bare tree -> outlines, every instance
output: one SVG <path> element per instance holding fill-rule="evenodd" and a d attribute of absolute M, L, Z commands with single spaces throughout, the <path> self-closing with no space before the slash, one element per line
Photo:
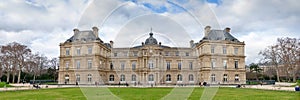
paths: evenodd
<path fill-rule="evenodd" d="M 29 60 L 27 61 L 26 62 L 26 66 L 25 68 L 27 72 L 33 74 L 33 81 L 35 82 L 36 77 L 44 73 L 42 72 L 44 68 L 45 69 L 47 66 L 47 57 L 44 56 L 39 54 L 40 53 L 35 53 L 37 54 L 32 54 L 29 56 Z"/>
<path fill-rule="evenodd" d="M 4 61 L 0 60 L 0 83 L 1 82 L 2 77 L 4 73 L 4 69 L 3 62 Z M 0 59 L 2 58 L 0 54 Z"/>
<path fill-rule="evenodd" d="M 260 53 L 260 54 L 264 56 L 263 60 L 268 63 L 269 63 L 275 67 L 277 75 L 277 79 L 279 82 L 279 76 L 280 78 L 279 72 L 281 69 L 284 73 L 289 82 L 290 81 L 292 76 L 293 78 L 294 83 L 296 80 L 299 68 L 299 56 L 300 56 L 299 52 L 300 44 L 299 39 L 294 38 L 290 38 L 286 37 L 288 38 L 279 38 L 277 39 L 277 43 L 274 45 L 269 47 Z M 278 68 L 279 64 L 283 66 L 283 68 Z"/>
<path fill-rule="evenodd" d="M 18 74 L 18 82 L 17 80 L 18 84 L 20 82 L 21 72 L 24 67 L 24 64 L 26 56 L 32 51 L 27 47 L 27 46 L 19 44 L 20 43 L 13 42 L 1 47 L 1 53 L 6 56 L 10 56 L 9 57 L 12 61 L 14 63 L 10 64 L 14 67 L 12 67 L 13 71 L 12 69 L 13 75 L 13 83 L 14 81 L 14 76 L 17 72 Z"/>
<path fill-rule="evenodd" d="M 280 82 L 280 78 L 279 74 L 280 76 L 279 72 L 280 70 L 278 64 L 279 66 L 280 60 L 277 54 L 278 51 L 277 51 L 275 46 L 271 46 L 267 47 L 263 52 L 262 50 L 259 54 L 263 56 L 262 62 L 268 64 L 269 64 L 274 67 L 276 71 L 277 81 Z"/>

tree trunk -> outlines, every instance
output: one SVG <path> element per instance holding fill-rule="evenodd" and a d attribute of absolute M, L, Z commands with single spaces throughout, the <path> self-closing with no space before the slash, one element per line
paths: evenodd
<path fill-rule="evenodd" d="M 7 72 L 7 78 L 6 82 L 9 82 L 10 76 L 10 72 Z"/>
<path fill-rule="evenodd" d="M 257 71 L 256 73 L 255 71 L 255 77 L 258 82 L 258 80 Z"/>
<path fill-rule="evenodd" d="M 296 76 L 297 78 L 296 74 L 294 75 L 293 76 L 293 82 L 296 82 Z"/>
<path fill-rule="evenodd" d="M 26 73 L 23 78 L 23 82 L 25 82 L 25 79 L 27 75 Z"/>
<path fill-rule="evenodd" d="M 15 73 L 14 71 L 12 76 L 13 76 L 12 84 L 13 83 L 15 83 Z"/>
<path fill-rule="evenodd" d="M 280 69 L 276 68 L 276 72 L 277 76 L 276 74 L 277 80 L 279 83 L 280 81 L 279 70 Z"/>
<path fill-rule="evenodd" d="M 21 68 L 18 72 L 18 78 L 17 83 L 20 83 L 21 72 Z"/>
<path fill-rule="evenodd" d="M 35 80 L 36 76 L 34 73 L 33 80 L 33 84 L 35 84 Z"/>

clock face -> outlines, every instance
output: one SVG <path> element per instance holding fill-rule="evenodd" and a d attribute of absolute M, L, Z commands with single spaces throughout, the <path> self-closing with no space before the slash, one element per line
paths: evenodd
<path fill-rule="evenodd" d="M 152 49 L 150 49 L 151 54 L 152 53 Z"/>

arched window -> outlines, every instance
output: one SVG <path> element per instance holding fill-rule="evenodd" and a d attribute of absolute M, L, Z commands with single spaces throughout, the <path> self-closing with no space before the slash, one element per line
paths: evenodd
<path fill-rule="evenodd" d="M 109 77 L 109 81 L 114 81 L 114 75 L 110 75 Z"/>
<path fill-rule="evenodd" d="M 65 83 L 69 82 L 69 75 L 67 73 L 65 76 Z"/>
<path fill-rule="evenodd" d="M 88 74 L 88 82 L 91 82 L 92 80 L 92 75 L 90 74 Z"/>
<path fill-rule="evenodd" d="M 223 82 L 227 82 L 228 81 L 228 77 L 227 76 L 229 75 L 225 74 L 223 76 Z"/>
<path fill-rule="evenodd" d="M 189 81 L 194 81 L 194 78 L 192 74 L 190 74 L 189 77 Z"/>
<path fill-rule="evenodd" d="M 148 81 L 154 81 L 154 77 L 153 74 L 150 74 L 148 78 Z"/>
<path fill-rule="evenodd" d="M 132 81 L 136 81 L 136 75 L 133 74 L 132 77 Z"/>
<path fill-rule="evenodd" d="M 121 81 L 125 81 L 125 75 L 122 74 L 120 80 Z"/>
<path fill-rule="evenodd" d="M 215 82 L 215 74 L 212 74 L 211 77 L 211 81 L 214 82 Z"/>
<path fill-rule="evenodd" d="M 80 75 L 78 74 L 76 74 L 76 82 L 80 82 Z"/>
<path fill-rule="evenodd" d="M 182 81 L 182 76 L 183 75 L 179 74 L 177 76 L 177 81 Z"/>
<path fill-rule="evenodd" d="M 237 74 L 235 74 L 235 81 L 239 81 L 239 75 Z"/>
<path fill-rule="evenodd" d="M 172 75 L 168 74 L 166 76 L 166 81 L 171 81 L 171 76 Z"/>

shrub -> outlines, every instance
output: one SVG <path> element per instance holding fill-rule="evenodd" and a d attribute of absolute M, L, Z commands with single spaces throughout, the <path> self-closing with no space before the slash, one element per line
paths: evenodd
<path fill-rule="evenodd" d="M 0 82 L 0 88 L 3 88 L 4 86 L 9 87 L 13 87 L 11 85 L 7 84 L 5 83 L 7 82 Z"/>

